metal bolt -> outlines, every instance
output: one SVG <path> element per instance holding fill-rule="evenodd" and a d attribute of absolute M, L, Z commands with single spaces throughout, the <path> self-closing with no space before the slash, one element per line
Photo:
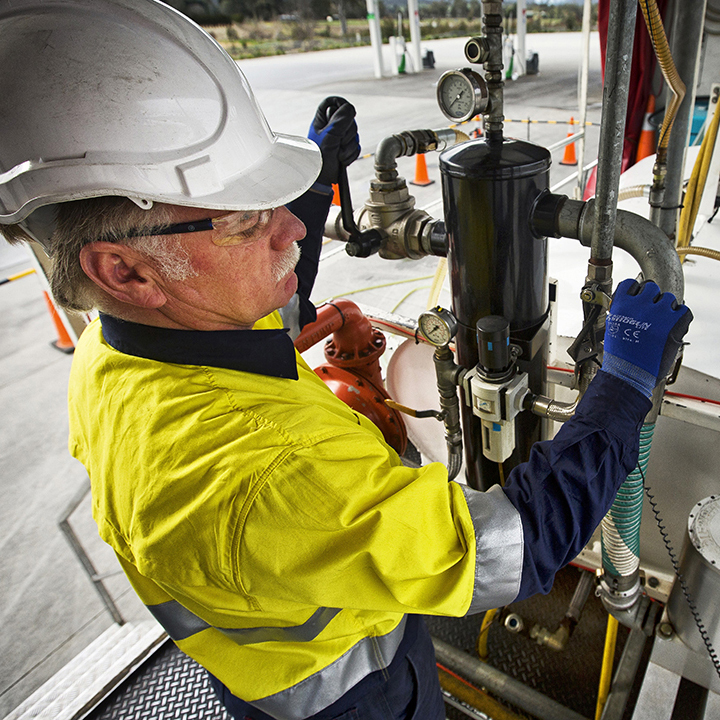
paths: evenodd
<path fill-rule="evenodd" d="M 660 585 L 658 578 L 652 576 L 648 578 L 647 583 L 651 588 L 656 588 Z"/>
<path fill-rule="evenodd" d="M 581 299 L 586 302 L 591 302 L 594 300 L 595 296 L 594 292 L 588 289 L 584 289 L 581 293 Z"/>
<path fill-rule="evenodd" d="M 658 635 L 665 639 L 670 639 L 673 635 L 674 631 L 672 625 L 668 622 L 662 622 L 658 627 Z"/>

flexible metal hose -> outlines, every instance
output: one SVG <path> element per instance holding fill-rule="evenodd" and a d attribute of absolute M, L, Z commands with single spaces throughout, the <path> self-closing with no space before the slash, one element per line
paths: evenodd
<path fill-rule="evenodd" d="M 615 576 L 629 576 L 639 568 L 639 535 L 642 511 L 643 495 L 643 477 L 648 465 L 655 423 L 644 423 L 641 429 L 638 467 L 630 473 L 620 489 L 610 510 L 603 519 L 601 524 L 602 540 L 602 558 L 605 571 Z"/>
<path fill-rule="evenodd" d="M 668 143 L 673 123 L 686 92 L 686 88 L 677 70 L 671 54 L 661 16 L 655 0 L 640 0 L 640 7 L 647 26 L 651 41 L 663 75 L 673 94 L 673 97 L 666 110 L 658 141 L 658 162 L 664 164 L 666 160 Z"/>
<path fill-rule="evenodd" d="M 677 240 L 677 248 L 687 248 L 690 244 L 694 227 L 708 176 L 717 136 L 720 125 L 720 114 L 716 104 L 712 119 L 704 138 L 689 181 L 680 217 Z"/>
<path fill-rule="evenodd" d="M 622 201 L 628 199 L 638 197 L 649 197 L 650 186 L 645 184 L 637 184 L 639 185 L 629 186 L 624 188 L 620 188 L 618 195 L 618 201 Z"/>
<path fill-rule="evenodd" d="M 690 254 L 694 254 L 703 256 L 718 260 L 720 260 L 720 251 L 713 249 L 702 247 L 684 247 L 677 249 L 678 254 L 682 256 Z"/>

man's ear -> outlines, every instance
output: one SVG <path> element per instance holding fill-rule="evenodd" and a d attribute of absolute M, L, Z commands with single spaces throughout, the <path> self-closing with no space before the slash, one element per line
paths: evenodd
<path fill-rule="evenodd" d="M 79 257 L 82 268 L 88 277 L 106 293 L 124 303 L 149 309 L 161 307 L 168 300 L 163 290 L 160 275 L 148 262 L 143 255 L 127 245 L 98 241 L 84 246 L 80 251 Z"/>

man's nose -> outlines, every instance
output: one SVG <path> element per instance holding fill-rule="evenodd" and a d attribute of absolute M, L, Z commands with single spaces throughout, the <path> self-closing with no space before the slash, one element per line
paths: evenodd
<path fill-rule="evenodd" d="M 281 250 L 287 247 L 293 243 L 304 238 L 306 234 L 305 224 L 287 209 L 287 208 L 283 207 L 276 211 L 279 215 L 278 221 L 272 240 L 273 249 Z"/>

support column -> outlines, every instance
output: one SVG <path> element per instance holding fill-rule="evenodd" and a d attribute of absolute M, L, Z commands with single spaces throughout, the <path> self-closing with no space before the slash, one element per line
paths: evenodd
<path fill-rule="evenodd" d="M 366 0 L 367 10 L 367 18 L 369 26 L 371 45 L 373 52 L 373 60 L 375 77 L 379 79 L 383 77 L 384 71 L 382 52 L 382 37 L 380 27 L 378 7 L 377 0 Z"/>
<path fill-rule="evenodd" d="M 517 0 L 516 44 L 513 71 L 513 78 L 522 76 L 526 74 L 527 53 L 526 44 L 527 25 L 526 8 L 526 0 Z"/>
<path fill-rule="evenodd" d="M 410 30 L 410 40 L 411 38 L 410 51 L 414 72 L 419 72 L 423 69 L 422 62 L 421 39 L 421 32 L 418 7 L 418 0 L 408 0 L 407 6 Z"/>

